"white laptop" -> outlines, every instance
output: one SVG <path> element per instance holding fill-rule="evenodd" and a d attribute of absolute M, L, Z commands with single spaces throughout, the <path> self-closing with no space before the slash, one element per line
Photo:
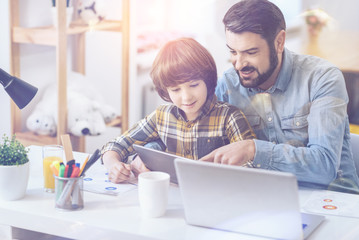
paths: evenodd
<path fill-rule="evenodd" d="M 308 237 L 311 232 L 324 220 L 324 216 L 300 213 L 297 182 L 296 178 L 293 174 L 274 171 L 247 168 L 203 162 L 178 158 L 174 161 L 180 190 L 184 207 L 186 221 L 188 224 L 246 234 L 262 236 L 277 239 L 302 239 Z"/>

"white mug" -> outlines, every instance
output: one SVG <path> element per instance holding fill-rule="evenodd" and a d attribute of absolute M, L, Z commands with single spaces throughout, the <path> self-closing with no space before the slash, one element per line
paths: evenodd
<path fill-rule="evenodd" d="M 162 172 L 155 171 L 145 172 L 138 175 L 138 190 L 139 202 L 143 217 L 159 217 L 164 215 L 166 211 L 168 202 L 168 192 L 170 179 L 170 175 L 166 173 Z"/>

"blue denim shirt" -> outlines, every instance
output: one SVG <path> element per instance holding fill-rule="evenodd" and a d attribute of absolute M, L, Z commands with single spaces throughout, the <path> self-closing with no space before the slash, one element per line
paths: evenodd
<path fill-rule="evenodd" d="M 281 69 L 276 84 L 266 91 L 258 89 L 245 88 L 240 84 L 238 76 L 234 68 L 228 69 L 219 80 L 216 90 L 216 94 L 219 100 L 228 102 L 240 108 L 244 113 L 258 138 L 255 142 L 256 149 L 254 161 L 254 166 L 259 168 L 289 172 L 295 174 L 301 186 L 327 188 L 342 191 L 357 191 L 359 183 L 355 168 L 351 151 L 349 125 L 347 111 L 348 97 L 343 76 L 340 70 L 336 67 L 324 60 L 313 56 L 298 55 L 285 48 Z"/>

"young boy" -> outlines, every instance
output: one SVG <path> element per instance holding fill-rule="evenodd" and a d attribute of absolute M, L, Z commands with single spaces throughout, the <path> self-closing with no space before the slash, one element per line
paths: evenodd
<path fill-rule="evenodd" d="M 184 157 L 197 160 L 217 148 L 236 141 L 255 138 L 255 135 L 242 112 L 235 107 L 223 102 L 218 102 L 214 93 L 217 82 L 217 72 L 215 63 L 209 52 L 195 40 L 190 38 L 182 38 L 167 43 L 159 52 L 152 66 L 151 77 L 158 93 L 166 101 L 171 102 L 171 104 L 159 106 L 155 111 L 147 116 L 122 135 L 107 143 L 102 150 L 103 163 L 109 172 L 110 181 L 117 183 L 127 180 L 131 173 L 131 166 L 126 163 L 128 156 L 134 154 L 133 144 L 145 145 L 147 143 L 160 140 L 164 145 L 165 151 L 174 154 Z"/>

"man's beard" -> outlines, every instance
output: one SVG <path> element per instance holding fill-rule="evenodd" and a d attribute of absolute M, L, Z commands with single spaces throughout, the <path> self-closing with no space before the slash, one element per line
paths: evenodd
<path fill-rule="evenodd" d="M 249 82 L 250 79 L 245 79 L 247 78 L 242 79 L 238 70 L 236 70 L 237 74 L 239 77 L 240 82 L 243 87 L 250 88 L 256 88 L 268 80 L 271 75 L 272 75 L 278 64 L 278 57 L 275 50 L 274 45 L 270 48 L 270 66 L 268 70 L 262 74 L 260 74 L 257 68 L 251 66 L 247 66 L 241 69 L 241 71 L 253 71 L 257 72 L 258 76 L 257 78 L 252 80 Z"/>

